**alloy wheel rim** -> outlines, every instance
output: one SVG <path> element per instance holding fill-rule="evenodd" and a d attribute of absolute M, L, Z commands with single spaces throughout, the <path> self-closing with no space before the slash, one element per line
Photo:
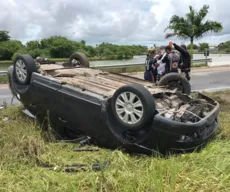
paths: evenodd
<path fill-rule="evenodd" d="M 118 116 L 124 123 L 132 125 L 136 124 L 141 121 L 142 118 L 144 113 L 144 109 L 143 104 L 139 97 L 135 94 L 131 92 L 123 92 L 125 93 L 121 93 L 117 98 L 115 104 L 115 109 Z"/>
<path fill-rule="evenodd" d="M 23 82 L 25 82 L 27 77 L 27 72 L 25 63 L 21 60 L 17 60 L 16 65 L 16 74 L 19 80 Z"/>

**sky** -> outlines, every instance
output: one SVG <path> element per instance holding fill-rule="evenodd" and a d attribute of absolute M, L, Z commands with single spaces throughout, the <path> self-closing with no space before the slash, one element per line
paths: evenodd
<path fill-rule="evenodd" d="M 215 20 L 222 23 L 224 28 L 222 32 L 217 34 L 208 34 L 203 38 L 195 43 L 207 42 L 214 45 L 225 41 L 230 40 L 230 0 L 206 0 L 205 3 L 201 0 L 38 0 L 0 0 L 0 30 L 8 30 L 12 39 L 16 39 L 21 40 L 24 44 L 28 41 L 33 40 L 37 40 L 55 35 L 60 35 L 76 41 L 85 40 L 87 45 L 94 45 L 106 42 L 117 44 L 126 44 L 130 45 L 135 44 L 148 46 L 157 45 L 162 45 L 167 44 L 171 40 L 177 43 L 188 43 L 174 38 L 166 40 L 164 30 L 167 26 L 172 15 L 184 16 L 189 10 L 189 5 L 195 6 L 195 9 L 199 9 L 205 4 L 210 6 L 207 20 Z"/>

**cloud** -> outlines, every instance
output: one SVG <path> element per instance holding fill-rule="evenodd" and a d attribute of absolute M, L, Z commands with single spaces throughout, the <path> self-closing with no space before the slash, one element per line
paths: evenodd
<path fill-rule="evenodd" d="M 108 42 L 122 44 L 140 44 L 147 45 L 167 43 L 168 40 L 164 40 L 164 30 L 168 24 L 170 17 L 175 14 L 183 16 L 189 11 L 188 6 L 191 5 L 198 9 L 205 4 L 200 1 L 188 0 L 126 0 L 128 1 L 120 0 L 113 1 L 109 0 L 80 0 L 76 1 L 68 0 L 40 0 L 39 2 L 34 0 L 10 0 L 6 1 L 0 0 L 0 30 L 8 30 L 13 39 L 18 39 L 24 42 L 31 40 L 45 38 L 54 35 L 61 35 L 77 41 L 84 39 L 89 44 L 97 44 L 103 42 Z M 224 30 L 218 34 L 209 34 L 200 41 L 210 41 L 210 43 L 218 43 L 229 39 L 230 31 L 230 13 L 228 9 L 230 6 L 230 1 L 222 0 L 218 0 L 218 6 L 216 1 L 212 0 L 207 0 L 206 4 L 210 5 L 210 12 L 207 19 L 219 21 L 223 24 Z"/>

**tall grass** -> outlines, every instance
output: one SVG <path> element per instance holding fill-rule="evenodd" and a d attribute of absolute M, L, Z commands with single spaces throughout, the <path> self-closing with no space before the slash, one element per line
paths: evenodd
<path fill-rule="evenodd" d="M 230 191 L 230 124 L 229 120 L 230 100 L 227 99 L 230 92 L 220 92 L 210 95 L 220 102 L 222 109 L 220 116 L 220 124 L 221 132 L 216 139 L 200 152 L 187 154 L 166 158 L 131 155 L 125 153 L 120 150 L 112 151 L 100 148 L 98 152 L 75 152 L 72 150 L 78 147 L 79 144 L 50 141 L 43 137 L 49 133 L 40 128 L 38 123 L 21 113 L 22 107 L 16 107 L 0 110 L 0 191 L 16 191 L 20 192 L 31 191 L 53 191 L 57 192 L 70 191 L 152 191 L 195 191 Z M 66 173 L 63 169 L 49 170 L 44 167 L 51 166 L 63 166 L 73 164 L 86 164 L 85 170 L 80 169 L 74 173 Z M 105 161 L 110 162 L 105 168 L 99 171 L 93 170 L 91 166 L 96 162 L 102 163 Z"/>

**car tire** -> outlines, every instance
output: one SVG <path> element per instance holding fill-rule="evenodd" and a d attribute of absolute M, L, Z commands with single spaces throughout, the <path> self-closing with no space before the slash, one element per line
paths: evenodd
<path fill-rule="evenodd" d="M 158 86 L 165 86 L 169 89 L 173 89 L 178 88 L 177 86 L 179 85 L 179 90 L 177 90 L 181 92 L 189 95 L 191 92 L 191 86 L 189 82 L 186 78 L 181 75 L 177 73 L 170 73 L 165 75 L 160 79 L 159 83 L 158 81 Z"/>
<path fill-rule="evenodd" d="M 73 64 L 72 62 L 74 59 L 77 60 L 79 66 L 83 68 L 89 68 L 89 61 L 87 57 L 84 53 L 76 52 L 72 54 L 69 59 L 69 65 L 70 67 L 74 67 L 78 64 Z"/>
<path fill-rule="evenodd" d="M 22 54 L 17 56 L 14 62 L 14 75 L 16 79 L 19 84 L 25 85 L 29 84 L 31 76 L 33 72 L 37 72 L 36 64 L 35 64 L 34 60 L 31 56 L 26 54 Z"/>
<path fill-rule="evenodd" d="M 153 97 L 151 94 L 146 88 L 141 85 L 137 84 L 129 84 L 131 85 L 127 85 L 123 86 L 116 90 L 111 100 L 111 106 L 113 115 L 117 121 L 127 129 L 135 131 L 144 128 L 146 124 L 152 122 L 153 120 L 156 109 L 155 102 Z"/>

